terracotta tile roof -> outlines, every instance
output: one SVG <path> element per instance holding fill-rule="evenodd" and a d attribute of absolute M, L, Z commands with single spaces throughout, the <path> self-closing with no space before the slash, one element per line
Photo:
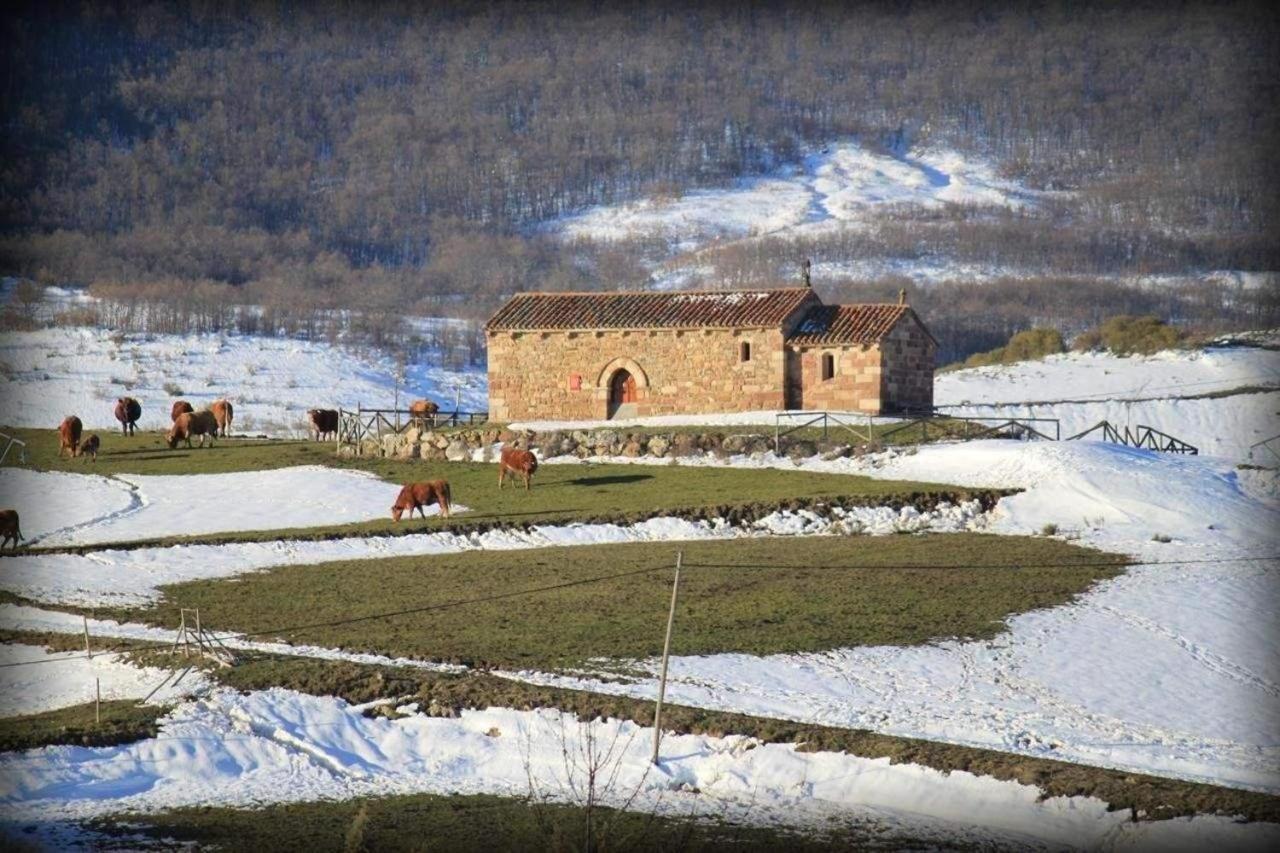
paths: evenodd
<path fill-rule="evenodd" d="M 490 330 L 578 330 L 604 328 L 696 328 L 771 327 L 780 326 L 793 314 L 818 298 L 809 288 L 787 288 L 783 289 L 668 292 L 644 292 L 518 293 L 490 318 L 485 327 Z"/>
<path fill-rule="evenodd" d="M 883 339 L 898 321 L 910 310 L 909 306 L 897 304 L 856 304 L 852 305 L 820 305 L 810 309 L 804 318 L 795 328 L 787 340 L 788 344 L 801 346 L 875 343 Z"/>

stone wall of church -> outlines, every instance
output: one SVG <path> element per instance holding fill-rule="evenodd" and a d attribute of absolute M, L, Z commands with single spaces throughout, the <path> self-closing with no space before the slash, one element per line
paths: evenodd
<path fill-rule="evenodd" d="M 609 416 L 609 383 L 618 368 L 630 371 L 636 382 L 635 416 L 783 409 L 784 362 L 783 333 L 780 329 L 707 329 L 685 330 L 654 329 L 650 330 L 623 330 L 524 332 L 492 331 L 488 333 L 489 418 L 494 421 L 603 419 Z M 750 345 L 749 358 L 743 359 L 742 344 Z"/>
<path fill-rule="evenodd" d="M 882 395 L 885 413 L 929 411 L 933 406 L 934 375 L 937 346 L 920 325 L 909 314 L 896 325 L 881 343 L 884 359 Z"/>
<path fill-rule="evenodd" d="M 800 391 L 799 408 L 812 411 L 858 411 L 877 415 L 881 409 L 882 366 L 880 348 L 875 345 L 848 345 L 844 346 L 815 346 L 792 350 L 790 357 L 794 370 L 798 370 Z M 824 357 L 830 357 L 830 376 L 824 375 Z"/>

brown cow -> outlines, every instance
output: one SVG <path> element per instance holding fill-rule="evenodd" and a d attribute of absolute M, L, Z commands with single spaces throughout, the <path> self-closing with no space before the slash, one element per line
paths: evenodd
<path fill-rule="evenodd" d="M 200 445 L 203 449 L 206 434 L 210 437 L 210 446 L 213 446 L 213 438 L 218 434 L 218 424 L 213 412 L 207 410 L 198 412 L 186 413 L 179 416 L 166 437 L 167 444 L 170 449 L 174 449 L 179 441 L 185 440 L 188 448 L 192 447 L 191 436 L 200 436 Z"/>
<path fill-rule="evenodd" d="M 313 439 L 319 441 L 326 435 L 331 434 L 336 438 L 339 424 L 339 412 L 331 409 L 310 409 L 308 413 Z"/>
<path fill-rule="evenodd" d="M 408 509 L 411 520 L 415 508 L 424 520 L 426 516 L 423 507 L 434 503 L 440 507 L 440 513 L 443 518 L 450 518 L 450 487 L 446 480 L 431 481 L 408 483 L 404 485 L 391 509 L 392 519 L 398 523 L 404 510 Z"/>
<path fill-rule="evenodd" d="M 504 486 L 505 475 L 509 472 L 523 479 L 527 491 L 530 489 L 531 479 L 538 466 L 537 460 L 532 452 L 517 448 L 504 446 L 500 453 L 498 485 L 500 489 Z"/>
<path fill-rule="evenodd" d="M 192 404 L 184 400 L 178 400 L 173 403 L 171 410 L 171 421 L 176 421 L 181 414 L 195 412 Z"/>
<path fill-rule="evenodd" d="M 0 533 L 4 534 L 0 545 L 0 550 L 12 540 L 14 550 L 18 549 L 18 543 L 24 539 L 20 531 L 19 522 L 19 516 L 16 510 L 6 509 L 0 511 Z"/>
<path fill-rule="evenodd" d="M 83 441 L 80 448 L 80 455 L 84 457 L 86 462 L 91 458 L 95 465 L 100 448 L 100 438 L 95 434 L 91 434 L 88 438 Z"/>
<path fill-rule="evenodd" d="M 122 424 L 122 433 L 128 435 L 134 434 L 137 420 L 141 417 L 141 404 L 133 397 L 124 397 L 117 400 L 114 410 L 115 419 Z"/>
<path fill-rule="evenodd" d="M 409 407 L 410 418 L 424 420 L 437 414 L 439 410 L 438 404 L 426 399 L 419 399 L 412 402 Z"/>
<path fill-rule="evenodd" d="M 69 458 L 78 455 L 83 426 L 81 421 L 76 415 L 68 415 L 59 426 L 60 445 L 59 456 L 61 459 L 63 451 L 69 451 Z"/>
<path fill-rule="evenodd" d="M 218 430 L 220 430 L 221 437 L 226 438 L 229 434 L 229 430 L 232 424 L 233 418 L 233 408 L 231 403 L 224 399 L 216 400 L 211 406 L 210 410 L 215 418 Z"/>

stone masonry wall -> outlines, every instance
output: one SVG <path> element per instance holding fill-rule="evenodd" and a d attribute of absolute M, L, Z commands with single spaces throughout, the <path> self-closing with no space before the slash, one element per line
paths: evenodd
<path fill-rule="evenodd" d="M 794 352 L 793 357 L 798 360 L 801 383 L 801 407 L 806 410 L 855 411 L 877 414 L 881 411 L 882 366 L 880 348 L 875 345 L 853 345 L 838 347 L 807 347 Z M 834 375 L 829 379 L 822 379 L 822 359 L 827 353 L 834 357 Z"/>
<path fill-rule="evenodd" d="M 885 413 L 908 411 L 931 410 L 933 406 L 934 374 L 936 355 L 936 345 L 914 318 L 908 316 L 899 322 L 881 344 L 884 352 L 884 361 L 882 395 Z"/>
<path fill-rule="evenodd" d="M 606 419 L 610 379 L 618 368 L 625 368 L 636 378 L 636 416 L 778 409 L 783 408 L 784 354 L 780 329 L 610 330 L 571 332 L 489 332 L 488 339 L 489 416 L 492 421 Z M 751 343 L 751 359 L 745 362 L 740 359 L 740 343 Z"/>

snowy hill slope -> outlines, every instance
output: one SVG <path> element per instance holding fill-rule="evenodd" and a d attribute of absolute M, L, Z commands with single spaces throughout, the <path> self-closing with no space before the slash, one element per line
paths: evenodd
<path fill-rule="evenodd" d="M 0 424 L 27 427 L 55 427 L 66 414 L 77 414 L 89 430 L 118 429 L 112 410 L 117 397 L 134 396 L 143 404 L 142 429 L 168 429 L 171 403 L 180 397 L 200 408 L 223 396 L 235 405 L 234 432 L 288 435 L 304 430 L 306 409 L 393 405 L 395 364 L 386 355 L 366 354 L 320 342 L 233 335 L 143 335 L 115 336 L 102 329 L 78 327 L 7 333 L 0 339 Z M 438 401 L 444 411 L 452 410 L 456 388 L 464 411 L 484 411 L 488 408 L 483 370 L 454 370 L 429 362 L 408 365 L 401 403 L 421 395 Z"/>
<path fill-rule="evenodd" d="M 964 369 L 937 375 L 934 404 L 948 413 L 978 417 L 1047 417 L 1060 419 L 1063 438 L 1086 429 L 1105 419 L 1119 425 L 1148 425 L 1199 447 L 1201 453 L 1226 457 L 1240 462 L 1249 461 L 1250 445 L 1280 433 L 1280 352 L 1256 347 L 1209 348 L 1202 350 L 1170 350 L 1150 356 L 1119 357 L 1097 353 L 1069 353 L 1016 364 Z"/>

